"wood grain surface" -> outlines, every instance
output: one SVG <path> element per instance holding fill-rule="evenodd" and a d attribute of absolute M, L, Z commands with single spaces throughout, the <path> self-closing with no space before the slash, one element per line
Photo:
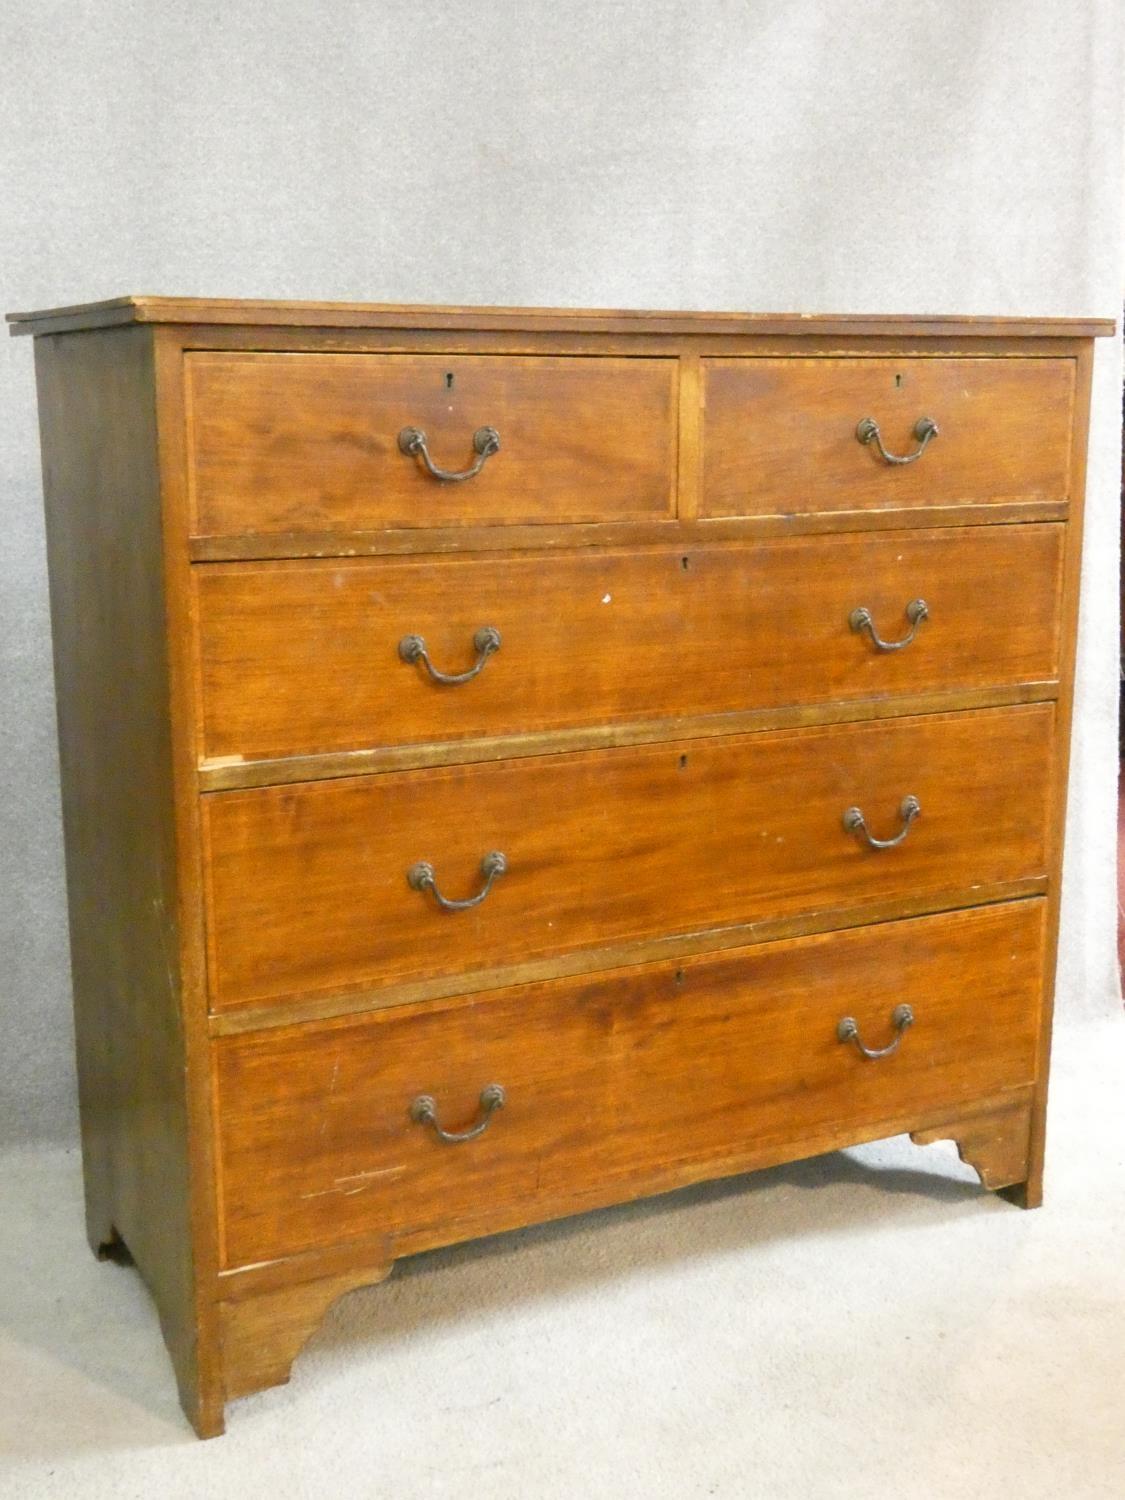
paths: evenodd
<path fill-rule="evenodd" d="M 958 1104 L 1028 1082 L 1033 1072 L 1044 903 L 1030 901 L 744 949 L 733 953 L 495 992 L 424 1009 L 222 1040 L 216 1046 L 226 1266 L 261 1261 L 330 1241 L 380 1233 L 393 1256 L 396 1238 L 439 1221 L 448 1239 L 486 1231 L 518 1202 L 524 1223 L 592 1181 L 623 1180 L 663 1163 L 720 1161 L 750 1140 L 760 1145 L 831 1126 L 862 1132 L 865 1121 Z M 460 1131 L 476 1121 L 480 1091 L 495 1082 L 508 1097 L 477 1140 L 448 1146 L 409 1116 L 411 1101 L 421 1093 L 435 1098 L 443 1127 Z M 872 1062 L 836 1036 L 839 1019 L 854 1016 L 866 1045 L 879 1048 L 893 1040 L 892 1011 L 905 1000 L 916 1016 L 895 1055 Z"/>
<path fill-rule="evenodd" d="M 759 544 L 571 553 L 218 565 L 196 568 L 204 759 L 287 757 L 625 723 L 644 718 L 716 714 L 1051 681 L 1058 673 L 1058 617 L 1063 527 L 1050 525 L 794 539 Z M 472 682 L 444 686 L 400 657 L 397 645 L 408 634 L 421 634 L 436 668 L 462 673 L 475 663 L 474 635 L 484 625 L 499 629 L 502 645 Z M 894 642 L 910 630 L 905 607 L 921 597 L 930 610 L 909 648 L 882 652 L 848 624 L 853 609 L 866 605 L 881 636 Z"/>
<path fill-rule="evenodd" d="M 545 329 L 593 334 L 618 330 L 634 333 L 689 333 L 780 334 L 789 337 L 854 334 L 875 337 L 1059 338 L 1072 339 L 1112 335 L 1116 326 L 1112 319 L 890 314 L 828 314 L 702 311 L 486 307 L 253 299 L 144 296 L 127 296 L 79 305 L 7 314 L 12 334 L 36 334 L 110 326 L 134 322 L 259 329 L 275 327 L 291 336 L 298 329 L 380 329 L 478 331 Z"/>
<path fill-rule="evenodd" d="M 971 501 L 1055 500 L 1067 498 L 1075 380 L 1071 359 L 818 358 L 704 360 L 703 515 L 720 516 L 930 505 Z M 873 447 L 857 441 L 856 426 L 865 417 L 875 418 L 887 450 L 903 456 L 918 448 L 913 426 L 923 416 L 936 422 L 940 431 L 917 462 L 897 466 L 884 463 Z"/>
<path fill-rule="evenodd" d="M 138 297 L 11 317 L 12 332 L 36 333 L 88 1226 L 95 1251 L 129 1249 L 154 1295 L 188 1415 L 201 1436 L 222 1431 L 224 1400 L 277 1381 L 330 1301 L 415 1251 L 900 1132 L 953 1140 L 987 1183 L 1029 1207 L 1040 1202 L 1093 338 L 1113 329 L 1099 320 L 851 317 L 327 304 Z M 481 425 L 499 428 L 502 448 L 464 484 L 436 480 L 397 446 L 401 427 L 424 427 L 436 463 L 459 470 Z M 441 688 L 397 656 L 402 635 L 422 634 L 439 668 L 464 670 L 484 624 L 501 631 L 501 648 L 471 683 Z M 479 889 L 481 856 L 500 848 L 510 863 L 481 905 L 448 913 L 405 875 L 421 859 L 453 899 Z M 426 1091 L 448 1129 L 469 1127 L 488 1083 L 508 1094 L 479 1139 L 446 1146 L 408 1110 Z M 941 429 L 918 462 L 889 466 L 855 437 L 864 416 L 903 454 L 922 415 Z M 912 645 L 882 654 L 847 619 L 862 604 L 885 639 L 899 637 L 912 598 L 930 607 Z M 916 1017 L 893 1056 L 869 1061 L 835 1032 L 846 1013 L 872 1048 L 892 1040 L 894 1006 L 907 1001 Z M 923 808 L 899 847 L 872 850 L 841 816 L 859 805 L 875 837 L 895 835 L 907 793 Z"/>
<path fill-rule="evenodd" d="M 152 336 L 145 328 L 124 328 L 94 337 L 40 339 L 36 346 L 57 706 L 87 1234 L 95 1253 L 116 1253 L 124 1243 L 156 1300 L 186 1411 L 199 1420 L 209 1361 L 197 1330 L 201 1248 L 193 1231 L 193 1214 L 211 1193 L 207 1140 L 192 1139 L 191 1094 L 207 1077 L 186 1072 L 183 1039 L 179 843 L 174 804 L 172 730 Z"/>
<path fill-rule="evenodd" d="M 987 1109 L 976 1115 L 959 1115 L 955 1121 L 910 1132 L 914 1143 L 921 1146 L 947 1139 L 955 1141 L 961 1160 L 978 1172 L 984 1186 L 994 1191 L 1023 1184 L 1028 1178 L 1032 1111 L 1024 1100 L 1016 1099 L 1007 1107 Z"/>
<path fill-rule="evenodd" d="M 685 520 L 670 517 L 649 522 L 548 524 L 390 528 L 381 530 L 341 529 L 326 531 L 247 532 L 189 539 L 188 552 L 194 562 L 368 556 L 414 556 L 459 553 L 509 552 L 519 550 L 563 552 L 581 547 L 618 549 L 665 545 L 711 545 L 718 542 L 754 542 L 807 535 L 857 533 L 1067 521 L 1071 510 L 1067 500 L 969 501 L 951 504 L 748 516 L 705 517 Z"/>
<path fill-rule="evenodd" d="M 413 528 L 467 524 L 645 519 L 671 514 L 675 504 L 677 364 L 674 359 L 542 358 L 448 355 L 250 354 L 193 353 L 186 357 L 194 531 L 205 534 L 395 526 Z M 474 478 L 459 483 L 438 481 L 398 446 L 399 433 L 408 426 L 424 430 L 435 465 L 460 472 L 474 462 L 473 434 L 486 425 L 499 431 L 501 446 Z"/>
<path fill-rule="evenodd" d="M 977 887 L 984 900 L 991 885 L 1045 873 L 1046 772 L 1053 745 L 1053 706 L 1034 706 L 536 758 L 210 795 L 203 805 L 212 1006 L 218 1008 L 443 975 L 605 944 L 789 916 L 958 886 Z M 409 867 L 429 859 L 445 896 L 465 900 L 481 887 L 481 859 L 495 849 L 510 863 L 483 903 L 469 911 L 447 912 L 406 882 Z M 898 832 L 900 803 L 909 794 L 919 797 L 923 812 L 900 847 L 876 851 L 842 826 L 846 808 L 861 806 L 876 838 Z"/>

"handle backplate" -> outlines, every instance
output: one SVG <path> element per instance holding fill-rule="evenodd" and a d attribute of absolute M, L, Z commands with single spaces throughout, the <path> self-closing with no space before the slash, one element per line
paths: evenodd
<path fill-rule="evenodd" d="M 906 635 L 895 641 L 886 641 L 879 636 L 876 630 L 872 613 L 867 607 L 861 606 L 853 610 L 849 616 L 849 625 L 854 632 L 866 632 L 873 645 L 881 652 L 891 652 L 900 650 L 912 643 L 915 638 L 919 624 L 929 618 L 929 609 L 924 599 L 916 598 L 907 604 L 905 613 L 911 627 Z"/>
<path fill-rule="evenodd" d="M 479 1097 L 480 1117 L 475 1124 L 462 1131 L 448 1131 L 441 1126 L 438 1119 L 436 1102 L 433 1096 L 425 1094 L 417 1096 L 410 1105 L 409 1114 L 412 1121 L 432 1129 L 437 1139 L 448 1144 L 457 1144 L 470 1141 L 482 1135 L 489 1125 L 492 1115 L 506 1104 L 506 1091 L 500 1084 L 490 1084 L 483 1089 Z"/>
<path fill-rule="evenodd" d="M 421 428 L 409 426 L 402 429 L 398 435 L 398 446 L 403 453 L 412 457 L 420 457 L 428 473 L 434 478 L 443 482 L 460 482 L 473 478 L 482 470 L 487 459 L 500 450 L 501 445 L 499 432 L 494 427 L 486 426 L 476 429 L 472 442 L 476 458 L 469 468 L 459 471 L 450 471 L 436 465 L 429 452 L 427 435 Z"/>
<path fill-rule="evenodd" d="M 887 849 L 895 847 L 903 842 L 907 836 L 913 823 L 921 815 L 921 807 L 918 797 L 909 794 L 901 803 L 899 813 L 903 826 L 898 834 L 888 839 L 879 839 L 872 836 L 866 825 L 865 817 L 861 809 L 855 806 L 848 808 L 843 815 L 843 825 L 848 832 L 861 833 L 867 844 L 873 849 Z"/>
<path fill-rule="evenodd" d="M 837 1024 L 836 1033 L 838 1041 L 842 1043 L 853 1042 L 860 1053 L 866 1059 L 875 1060 L 892 1055 L 898 1048 L 907 1029 L 914 1024 L 915 1018 L 913 1008 L 908 1004 L 903 1003 L 895 1007 L 891 1019 L 896 1035 L 889 1044 L 881 1048 L 868 1048 L 861 1039 L 857 1022 L 854 1017 L 845 1016 Z"/>
<path fill-rule="evenodd" d="M 446 673 L 436 668 L 429 657 L 425 641 L 421 635 L 411 634 L 405 636 L 399 641 L 398 650 L 400 658 L 408 664 L 422 663 L 431 679 L 439 684 L 454 685 L 470 681 L 480 673 L 488 659 L 501 648 L 501 634 L 494 626 L 483 626 L 474 633 L 473 644 L 478 657 L 472 667 L 460 673 Z"/>
<path fill-rule="evenodd" d="M 446 911 L 460 911 L 472 908 L 482 903 L 489 893 L 495 880 L 507 872 L 508 864 L 506 856 L 500 851 L 489 851 L 481 861 L 481 873 L 485 877 L 482 889 L 472 897 L 456 900 L 445 897 L 437 888 L 434 865 L 425 859 L 412 865 L 407 872 L 407 880 L 412 889 L 419 891 L 429 891 L 440 908 Z"/>
<path fill-rule="evenodd" d="M 919 445 L 914 452 L 904 455 L 898 455 L 888 451 L 884 445 L 878 424 L 873 417 L 868 416 L 861 419 L 856 428 L 856 438 L 863 446 L 873 446 L 883 461 L 892 466 L 906 465 L 917 461 L 925 451 L 927 446 L 940 433 L 937 424 L 929 417 L 920 417 L 914 426 L 913 434 Z"/>

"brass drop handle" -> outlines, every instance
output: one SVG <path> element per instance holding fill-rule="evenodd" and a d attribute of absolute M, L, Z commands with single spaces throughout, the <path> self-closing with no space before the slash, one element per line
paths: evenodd
<path fill-rule="evenodd" d="M 445 673 L 434 666 L 429 657 L 424 638 L 416 634 L 405 635 L 399 642 L 398 651 L 400 658 L 409 665 L 421 661 L 431 679 L 439 684 L 459 684 L 472 680 L 481 672 L 488 658 L 499 650 L 501 645 L 501 634 L 494 626 L 484 626 L 477 630 L 473 638 L 473 644 L 477 654 L 477 659 L 472 667 L 462 673 Z"/>
<path fill-rule="evenodd" d="M 892 1024 L 896 1032 L 894 1039 L 885 1047 L 874 1049 L 867 1047 L 860 1038 L 858 1024 L 852 1016 L 846 1016 L 839 1021 L 836 1030 L 837 1040 L 842 1043 L 853 1042 L 858 1050 L 864 1058 L 874 1060 L 892 1055 L 899 1047 L 906 1030 L 914 1023 L 915 1017 L 912 1007 L 908 1004 L 899 1004 L 892 1013 Z"/>
<path fill-rule="evenodd" d="M 882 460 L 889 465 L 904 465 L 912 463 L 920 458 L 928 445 L 940 433 L 937 425 L 930 417 L 921 417 L 914 426 L 913 434 L 919 444 L 918 448 L 912 453 L 905 455 L 897 455 L 888 451 L 884 446 L 878 424 L 872 417 L 864 417 L 856 427 L 856 436 L 859 442 L 865 446 L 873 444 Z"/>
<path fill-rule="evenodd" d="M 905 613 L 910 625 L 909 632 L 897 641 L 887 641 L 882 639 L 876 631 L 872 614 L 866 607 L 858 607 L 849 614 L 849 624 L 852 630 L 858 632 L 866 631 L 875 648 L 882 652 L 890 652 L 900 650 L 912 643 L 915 638 L 918 626 L 930 616 L 926 602 L 921 598 L 910 601 L 906 606 Z"/>
<path fill-rule="evenodd" d="M 398 436 L 398 446 L 403 453 L 409 456 L 421 458 L 426 469 L 432 477 L 444 482 L 461 482 L 475 477 L 482 469 L 487 459 L 501 448 L 500 435 L 494 427 L 486 426 L 477 429 L 473 436 L 473 447 L 477 457 L 470 467 L 461 471 L 449 471 L 435 465 L 428 450 L 426 433 L 421 429 L 410 426 L 401 430 Z"/>
<path fill-rule="evenodd" d="M 479 1098 L 480 1118 L 474 1125 L 461 1132 L 446 1131 L 438 1122 L 436 1101 L 432 1096 L 424 1094 L 416 1097 L 411 1103 L 409 1112 L 412 1122 L 432 1128 L 437 1138 L 444 1143 L 455 1144 L 470 1141 L 480 1136 L 487 1128 L 494 1112 L 506 1104 L 506 1092 L 500 1084 L 491 1084 L 482 1090 Z"/>
<path fill-rule="evenodd" d="M 507 858 L 501 851 L 492 851 L 485 855 L 481 863 L 481 870 L 486 880 L 481 890 L 474 897 L 458 900 L 447 899 L 436 887 L 434 866 L 428 861 L 420 861 L 411 866 L 407 873 L 407 879 L 410 886 L 417 891 L 430 891 L 439 907 L 446 911 L 458 911 L 472 908 L 480 904 L 489 893 L 496 878 L 504 874 L 508 868 Z"/>
<path fill-rule="evenodd" d="M 876 839 L 867 829 L 864 814 L 859 807 L 851 807 L 846 810 L 843 816 L 844 827 L 850 832 L 861 832 L 868 845 L 875 849 L 886 849 L 895 847 L 904 841 L 913 822 L 921 814 L 921 807 L 918 798 L 909 794 L 901 803 L 899 813 L 903 826 L 898 834 L 888 839 Z"/>

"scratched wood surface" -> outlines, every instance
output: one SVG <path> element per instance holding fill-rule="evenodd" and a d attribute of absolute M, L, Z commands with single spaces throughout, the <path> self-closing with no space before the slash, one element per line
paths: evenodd
<path fill-rule="evenodd" d="M 90 1242 L 125 1239 L 157 1301 L 188 1415 L 202 1436 L 222 1431 L 224 1401 L 277 1381 L 331 1300 L 386 1273 L 395 1256 L 892 1133 L 953 1138 L 987 1183 L 1029 1206 L 1040 1201 L 1092 349 L 1097 320 L 830 318 L 131 298 L 16 317 L 11 331 L 37 333 Z M 424 634 L 439 666 L 465 666 L 473 630 L 497 626 L 503 646 L 473 682 L 445 693 L 395 655 L 402 633 Z M 424 426 L 439 464 L 462 467 L 483 424 L 501 428 L 502 449 L 466 484 L 437 482 L 396 447 L 401 425 Z M 406 866 L 427 857 L 450 896 L 475 890 L 481 854 L 499 846 L 511 864 L 480 907 L 448 914 L 406 883 Z M 477 1141 L 445 1147 L 406 1113 L 416 1091 L 433 1092 L 444 1124 L 467 1126 L 488 1082 L 505 1084 L 509 1100 Z M 893 1005 L 906 998 L 918 1014 L 895 1056 L 873 1063 L 835 1039 L 840 1014 L 854 1014 L 871 1046 L 890 1041 Z M 907 650 L 882 655 L 846 621 L 860 603 L 889 639 L 915 596 L 931 611 Z M 941 429 L 918 463 L 889 467 L 854 437 L 864 415 L 901 454 L 922 414 Z M 876 836 L 894 834 L 906 792 L 924 809 L 902 846 L 875 852 L 842 826 L 844 807 L 861 805 Z"/>
<path fill-rule="evenodd" d="M 344 1022 L 224 1039 L 216 1044 L 226 1266 L 266 1260 L 325 1242 L 379 1232 L 393 1256 L 396 1238 L 441 1219 L 455 1238 L 463 1218 L 479 1234 L 516 1199 L 527 1222 L 574 1183 L 621 1178 L 654 1164 L 720 1158 L 749 1138 L 762 1143 L 830 1123 L 862 1131 L 864 1121 L 960 1103 L 1030 1081 L 1038 1022 L 1035 1001 L 1043 936 L 1043 902 L 1035 900 L 744 949 L 737 952 L 499 991 L 410 1013 L 390 1012 Z M 477 1140 L 449 1146 L 409 1116 L 411 1101 L 422 1093 L 434 1097 L 444 1129 L 463 1130 L 477 1120 L 479 1093 L 496 1082 L 508 1099 Z M 907 1001 L 916 1017 L 895 1055 L 873 1062 L 836 1038 L 839 1019 L 853 1016 L 868 1047 L 893 1041 L 892 1012 Z"/>
<path fill-rule="evenodd" d="M 715 333 L 745 335 L 774 334 L 791 339 L 815 335 L 889 337 L 901 340 L 956 337 L 981 340 L 1003 337 L 1027 341 L 1042 338 L 1070 340 L 1113 334 L 1113 319 L 881 314 L 824 314 L 636 309 L 523 308 L 326 301 L 138 296 L 134 295 L 70 306 L 6 314 L 12 334 L 46 333 L 100 328 L 124 323 L 173 324 L 188 329 L 200 326 L 212 336 L 230 326 L 292 337 L 303 329 L 400 329 L 418 338 L 423 330 L 500 334 L 506 330 L 543 330 L 558 334 L 573 331 L 594 335 L 614 330 L 635 336 Z"/>

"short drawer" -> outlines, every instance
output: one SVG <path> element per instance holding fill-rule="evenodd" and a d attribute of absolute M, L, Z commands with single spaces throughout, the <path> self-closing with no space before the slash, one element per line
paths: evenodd
<path fill-rule="evenodd" d="M 674 511 L 677 369 L 674 359 L 634 358 L 199 352 L 186 356 L 192 525 L 197 536 L 529 523 L 662 519 Z M 478 470 L 460 481 L 431 474 L 424 455 L 447 476 Z"/>
<path fill-rule="evenodd" d="M 1042 878 L 1047 867 L 1048 771 L 1054 734 L 1054 708 L 1049 704 L 456 766 L 208 795 L 203 803 L 212 1004 L 221 1008 L 315 993 L 343 993 L 508 966 L 550 955 L 897 899 L 924 899 L 927 893 L 969 891 L 982 901 L 997 883 Z M 848 809 L 859 807 L 867 829 L 845 827 Z M 868 838 L 899 838 L 892 848 L 872 848 Z M 444 910 L 438 900 L 470 902 L 466 909 Z M 922 811 L 911 821 L 906 798 L 916 798 Z"/>
<path fill-rule="evenodd" d="M 238 1266 L 362 1237 L 382 1236 L 387 1257 L 433 1242 L 465 1238 L 739 1167 L 750 1152 L 786 1159 L 909 1128 L 935 1109 L 957 1110 L 1034 1078 L 1045 904 L 1032 900 L 741 949 L 732 952 L 511 989 L 324 1024 L 245 1034 L 215 1044 L 224 1265 Z M 849 1015 L 870 1051 L 899 1042 L 893 1054 L 871 1060 L 837 1030 Z M 442 1142 L 416 1099 L 430 1096 L 437 1125 L 452 1134 L 487 1125 L 473 1140 Z M 490 1112 L 480 1095 L 493 1084 L 504 1089 L 504 1103 Z"/>
<path fill-rule="evenodd" d="M 1069 498 L 1069 470 L 1075 379 L 1073 360 L 1053 358 L 741 358 L 703 361 L 705 406 L 702 513 L 711 517 L 1036 500 L 1061 502 Z M 927 420 L 938 430 L 912 462 L 891 462 L 919 453 Z M 878 439 L 860 440 L 860 423 L 875 423 Z"/>
<path fill-rule="evenodd" d="M 1063 527 L 1055 524 L 799 538 L 765 543 L 648 550 L 198 565 L 194 572 L 198 598 L 203 760 L 273 758 L 670 718 L 1050 681 L 1056 677 Z"/>

